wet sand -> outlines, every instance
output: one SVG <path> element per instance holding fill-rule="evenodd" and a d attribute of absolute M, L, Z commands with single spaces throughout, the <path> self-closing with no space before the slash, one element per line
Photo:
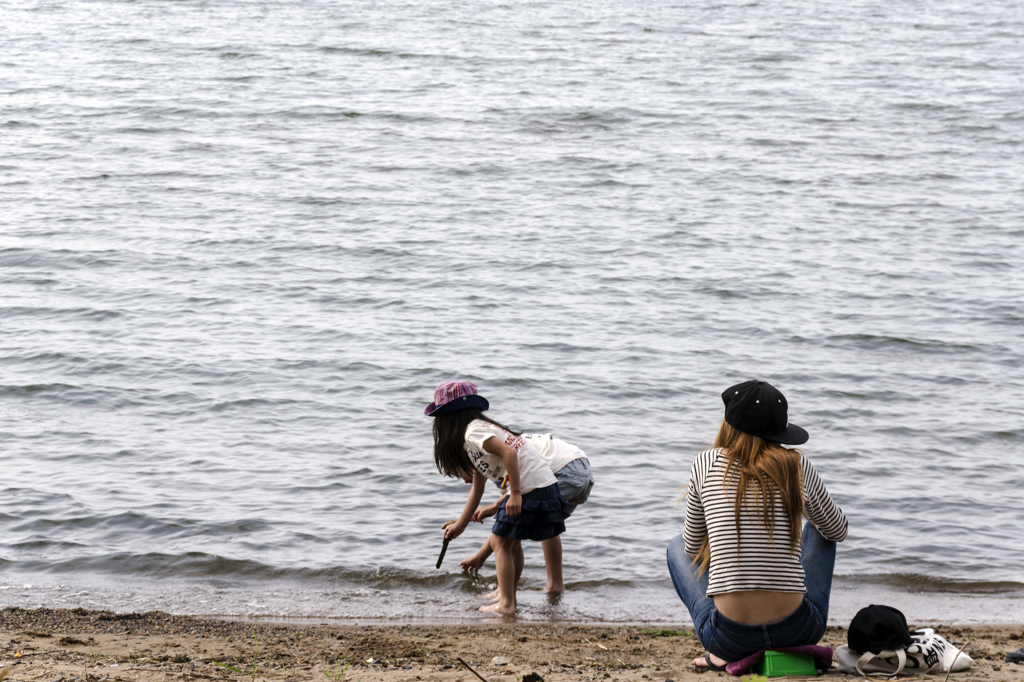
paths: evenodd
<path fill-rule="evenodd" d="M 73 682 L 254 679 L 267 680 L 344 680 L 350 682 L 396 682 L 410 680 L 441 682 L 478 682 L 478 678 L 458 660 L 466 661 L 483 679 L 531 682 L 531 672 L 548 682 L 574 681 L 693 682 L 700 676 L 727 677 L 724 673 L 695 672 L 689 661 L 704 652 L 690 629 L 662 631 L 642 627 L 605 625 L 552 625 L 507 623 L 494 625 L 327 625 L 218 620 L 161 613 L 119 614 L 103 611 L 7 608 L 0 612 L 0 670 L 10 670 L 9 681 Z M 1024 665 L 1005 664 L 1004 654 L 1024 645 L 1024 626 L 938 626 L 936 631 L 959 646 L 968 643 L 966 650 L 976 661 L 971 670 L 950 676 L 952 680 L 1024 680 Z M 830 627 L 822 644 L 835 647 L 846 642 L 846 628 Z M 232 671 L 216 663 L 227 664 L 242 672 Z M 828 676 L 841 676 L 833 666 Z M 928 677 L 942 681 L 944 674 Z"/>

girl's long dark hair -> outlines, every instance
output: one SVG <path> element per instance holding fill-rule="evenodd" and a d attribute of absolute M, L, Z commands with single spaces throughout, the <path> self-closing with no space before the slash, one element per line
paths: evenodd
<path fill-rule="evenodd" d="M 433 418 L 434 460 L 438 471 L 446 477 L 455 477 L 472 476 L 475 469 L 465 448 L 465 435 L 468 425 L 474 420 L 479 419 L 496 425 L 505 430 L 518 436 L 521 432 L 514 431 L 508 427 L 486 416 L 477 408 L 468 408 Z"/>

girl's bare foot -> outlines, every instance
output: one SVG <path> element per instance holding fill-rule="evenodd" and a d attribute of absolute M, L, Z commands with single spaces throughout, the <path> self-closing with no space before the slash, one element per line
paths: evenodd
<path fill-rule="evenodd" d="M 564 584 L 560 584 L 556 586 L 549 584 L 545 587 L 544 592 L 549 593 L 560 593 L 566 591 Z"/>
<path fill-rule="evenodd" d="M 489 606 L 481 607 L 478 609 L 482 612 L 498 613 L 504 615 L 515 615 L 516 611 L 515 606 L 507 607 L 503 606 L 499 600 L 498 602 Z"/>
<path fill-rule="evenodd" d="M 487 599 L 491 601 L 499 601 L 501 597 L 499 588 L 495 590 L 482 596 L 483 599 Z"/>

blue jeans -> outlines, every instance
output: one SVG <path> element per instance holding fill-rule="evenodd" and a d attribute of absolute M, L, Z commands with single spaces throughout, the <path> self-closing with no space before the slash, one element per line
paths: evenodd
<path fill-rule="evenodd" d="M 667 553 L 669 571 L 676 590 L 689 611 L 699 640 L 707 651 L 728 662 L 736 661 L 764 649 L 815 644 L 820 640 L 825 631 L 836 551 L 836 543 L 825 539 L 809 522 L 803 528 L 803 546 L 800 561 L 805 573 L 806 596 L 795 612 L 778 622 L 765 625 L 749 625 L 730 620 L 717 611 L 713 599 L 706 595 L 709 582 L 708 572 L 698 577 L 698 568 L 686 552 L 683 536 L 679 535 L 670 542 Z"/>

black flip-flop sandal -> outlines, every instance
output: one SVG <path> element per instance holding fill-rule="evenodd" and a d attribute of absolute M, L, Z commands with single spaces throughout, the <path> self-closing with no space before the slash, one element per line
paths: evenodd
<path fill-rule="evenodd" d="M 702 671 L 706 670 L 714 672 L 721 672 L 726 671 L 727 663 L 720 665 L 713 664 L 710 659 L 710 654 L 706 654 L 703 660 L 705 665 L 694 665 L 697 671 Z"/>
<path fill-rule="evenodd" d="M 1024 646 L 1023 646 L 1015 652 L 1007 653 L 1005 657 L 1006 662 L 1011 663 L 1024 663 Z"/>

